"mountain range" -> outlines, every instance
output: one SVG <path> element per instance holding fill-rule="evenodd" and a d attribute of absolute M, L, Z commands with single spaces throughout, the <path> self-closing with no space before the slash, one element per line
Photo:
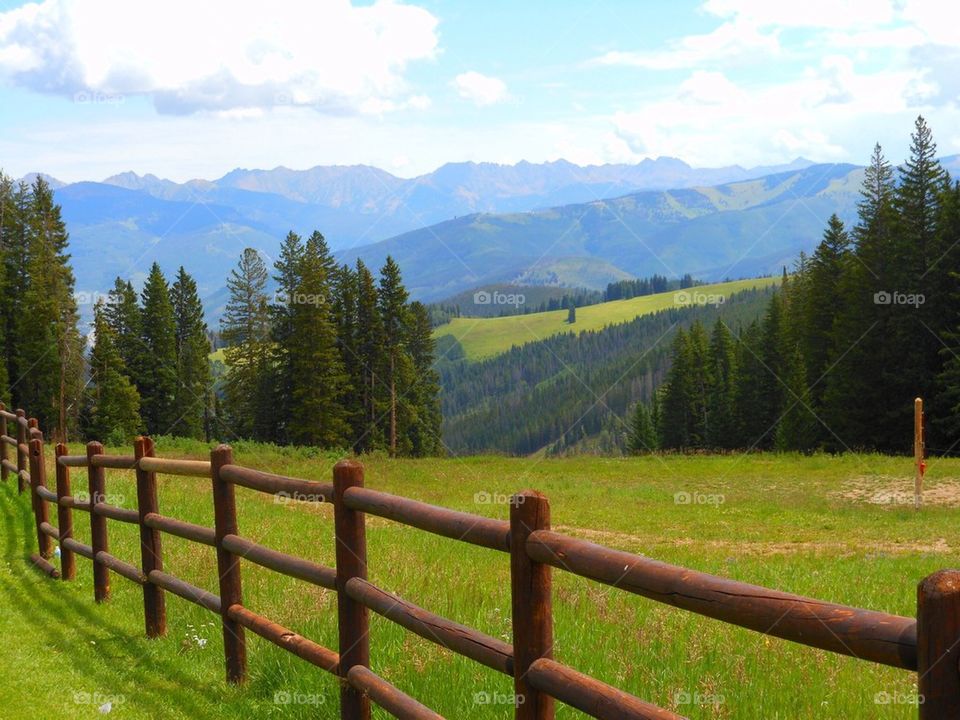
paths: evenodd
<path fill-rule="evenodd" d="M 517 282 L 598 288 L 613 280 L 652 274 L 695 273 L 707 280 L 769 272 L 815 244 L 831 211 L 852 218 L 861 169 L 855 166 L 815 164 L 800 158 L 786 166 L 699 169 L 673 158 L 660 158 L 633 165 L 578 166 L 563 160 L 539 164 L 450 163 L 429 174 L 406 180 L 369 166 L 323 166 L 305 170 L 233 170 L 217 180 L 174 181 L 126 172 L 98 182 L 64 183 L 49 177 L 68 224 L 78 290 L 90 296 L 107 290 L 118 275 L 140 282 L 154 260 L 171 275 L 181 263 L 197 278 L 211 318 L 218 316 L 224 297 L 225 277 L 245 247 L 255 247 L 271 259 L 289 229 L 305 234 L 319 228 L 345 262 L 361 258 L 378 268 L 388 252 L 396 256 L 414 297 L 432 301 L 490 282 Z M 960 155 L 943 160 L 952 171 L 960 170 Z"/>
<path fill-rule="evenodd" d="M 522 213 L 471 215 L 447 221 L 341 254 L 348 262 L 358 258 L 377 268 L 389 253 L 398 261 L 413 295 L 431 300 L 444 298 L 466 289 L 496 283 L 553 284 L 601 289 L 608 283 L 630 277 L 694 275 L 698 279 L 712 281 L 778 272 L 782 266 L 791 264 L 801 250 L 809 251 L 816 245 L 831 214 L 835 213 L 848 222 L 854 218 L 864 169 L 852 164 L 829 164 L 773 174 L 761 178 L 715 186 L 634 193 L 615 198 Z"/>

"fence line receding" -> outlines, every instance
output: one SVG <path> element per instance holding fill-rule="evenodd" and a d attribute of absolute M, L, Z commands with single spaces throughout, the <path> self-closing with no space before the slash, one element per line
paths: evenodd
<path fill-rule="evenodd" d="M 55 447 L 56 491 L 47 488 L 44 438 L 36 423 L 21 410 L 10 412 L 0 404 L 0 471 L 3 481 L 16 474 L 19 492 L 29 489 L 38 545 L 30 560 L 51 578 L 74 579 L 77 554 L 94 562 L 94 600 L 109 600 L 111 572 L 142 586 L 146 636 L 153 638 L 166 634 L 165 594 L 169 592 L 221 616 L 227 681 L 240 684 L 247 678 L 246 630 L 340 678 L 340 717 L 344 720 L 369 720 L 372 702 L 402 720 L 436 720 L 442 717 L 371 671 L 368 626 L 371 611 L 430 641 L 514 679 L 517 720 L 553 720 L 555 699 L 602 720 L 669 720 L 679 716 L 553 660 L 552 571 L 558 569 L 700 615 L 798 643 L 917 673 L 920 720 L 960 716 L 960 570 L 941 570 L 919 583 L 916 619 L 830 603 L 670 565 L 551 531 L 549 499 L 532 490 L 511 497 L 509 521 L 487 518 L 365 488 L 363 466 L 353 459 L 336 463 L 331 484 L 277 475 L 235 464 L 231 448 L 222 444 L 204 461 L 158 458 L 150 438 L 137 438 L 132 456 L 106 455 L 100 442 L 87 443 L 84 454 L 70 454 L 63 443 Z M 367 579 L 366 514 L 506 554 L 511 564 L 512 644 L 430 612 L 375 586 Z M 272 549 L 242 535 L 237 520 L 235 486 L 270 494 L 295 493 L 302 500 L 334 505 L 335 568 Z M 243 605 L 242 561 L 337 592 L 338 649 L 325 648 Z M 157 492 L 157 473 L 210 479 L 215 525 L 211 528 L 162 515 Z M 218 584 L 216 594 L 183 581 L 163 569 L 163 533 L 216 548 Z M 138 525 L 142 555 L 137 565 L 110 554 L 107 520 Z M 106 468 L 135 471 L 137 510 L 106 504 Z M 73 509 L 89 513 L 91 545 L 74 540 Z M 87 468 L 87 494 L 83 500 L 72 494 L 71 468 Z M 51 564 L 54 540 L 60 545 L 60 569 Z M 51 525 L 48 504 L 55 505 L 57 526 Z M 7 458 L 13 447 L 16 463 Z"/>

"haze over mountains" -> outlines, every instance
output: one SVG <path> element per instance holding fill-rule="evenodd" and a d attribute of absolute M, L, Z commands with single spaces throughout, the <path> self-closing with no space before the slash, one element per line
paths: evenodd
<path fill-rule="evenodd" d="M 117 274 L 139 282 L 155 259 L 170 274 L 182 263 L 196 277 L 212 318 L 219 314 L 226 276 L 244 247 L 255 247 L 272 259 L 284 235 L 291 229 L 304 234 L 319 228 L 346 262 L 360 257 L 377 268 L 388 252 L 396 256 L 414 297 L 433 301 L 488 282 L 518 282 L 602 288 L 609 281 L 633 276 L 692 273 L 708 280 L 770 272 L 814 246 L 831 211 L 852 219 L 862 170 L 854 165 L 815 164 L 803 159 L 776 167 L 697 169 L 671 157 L 631 165 L 577 166 L 563 160 L 544 164 L 451 163 L 418 178 L 403 179 L 369 166 L 323 166 L 305 170 L 234 170 L 217 180 L 177 183 L 151 175 L 119 174 L 100 182 L 61 183 L 51 178 L 71 234 L 71 250 L 80 292 L 107 291 Z M 943 160 L 954 173 L 960 168 L 960 155 Z"/>

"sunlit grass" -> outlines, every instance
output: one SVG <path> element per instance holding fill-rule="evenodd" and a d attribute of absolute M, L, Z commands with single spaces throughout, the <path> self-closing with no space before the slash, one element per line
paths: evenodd
<path fill-rule="evenodd" d="M 583 457 L 536 460 L 488 457 L 435 460 L 366 459 L 367 486 L 458 509 L 506 519 L 508 506 L 474 500 L 536 487 L 551 498 L 554 527 L 604 544 L 724 576 L 842 603 L 913 616 L 918 580 L 937 569 L 958 566 L 955 529 L 960 512 L 949 505 L 960 486 L 960 460 L 931 461 L 926 487 L 944 503 L 916 513 L 909 505 L 886 502 L 891 490 L 910 488 L 911 464 L 907 457 L 752 455 L 609 459 Z M 5 563 L 0 567 L 1 715 L 12 718 L 101 716 L 93 699 L 115 699 L 112 714 L 126 718 L 337 717 L 337 680 L 248 632 L 250 683 L 242 690 L 225 685 L 219 618 L 168 593 L 168 637 L 154 641 L 144 639 L 141 589 L 113 574 L 111 602 L 94 604 L 90 561 L 78 557 L 78 578 L 73 584 L 49 580 L 30 568 L 25 559 L 36 543 L 27 500 L 10 480 L 0 488 Z M 915 691 L 915 675 L 811 649 L 702 618 L 557 571 L 555 575 L 555 652 L 560 661 L 691 718 L 915 718 L 916 707 L 907 703 L 876 704 L 877 693 L 907 700 Z M 371 581 L 426 608 L 504 639 L 510 640 L 509 562 L 508 557 L 370 517 L 367 524 Z M 476 700 L 504 701 L 512 692 L 512 681 L 410 634 L 381 617 L 371 617 L 372 669 L 449 718 L 509 718 L 513 710 L 506 704 L 478 704 Z M 334 548 L 331 507 L 276 504 L 272 497 L 237 488 L 241 535 L 316 561 L 332 565 Z M 336 650 L 336 601 L 330 592 L 244 564 L 245 605 Z M 313 479 L 328 480 L 335 456 L 244 444 L 234 450 L 239 463 Z M 213 521 L 209 480 L 160 476 L 160 512 L 209 526 Z M 214 550 L 164 535 L 164 570 L 216 593 Z M 139 564 L 137 528 L 109 521 L 111 553 Z M 132 472 L 108 470 L 107 489 L 124 507 L 136 504 Z M 159 455 L 201 458 L 208 450 L 203 444 L 159 440 Z M 77 537 L 89 543 L 88 515 L 75 512 Z M 674 495 L 685 491 L 702 503 L 676 504 Z M 84 471 L 74 471 L 74 488 L 85 486 Z M 557 717 L 581 717 L 562 706 Z M 302 704 L 274 702 L 288 697 Z"/>
<path fill-rule="evenodd" d="M 575 325 L 568 323 L 568 310 L 561 310 L 513 316 L 482 318 L 465 317 L 453 319 L 435 330 L 434 336 L 451 335 L 459 340 L 468 359 L 477 360 L 508 351 L 512 346 L 538 341 L 561 333 L 599 330 L 610 325 L 631 321 L 640 316 L 671 308 L 716 301 L 710 298 L 718 296 L 724 297 L 752 288 L 763 288 L 779 281 L 779 278 L 759 278 L 700 286 L 681 291 L 675 291 L 608 302 L 577 308 Z"/>

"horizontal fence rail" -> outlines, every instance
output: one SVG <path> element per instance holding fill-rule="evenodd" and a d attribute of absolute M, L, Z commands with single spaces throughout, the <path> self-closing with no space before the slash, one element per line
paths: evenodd
<path fill-rule="evenodd" d="M 713 619 L 816 648 L 917 673 L 920 720 L 960 716 L 960 571 L 942 570 L 919 583 L 917 619 L 826 602 L 682 568 L 552 531 L 548 498 L 529 490 L 511 497 L 509 521 L 473 515 L 365 488 L 361 463 L 348 460 L 335 465 L 332 484 L 279 475 L 237 465 L 228 445 L 212 450 L 209 461 L 157 458 L 150 438 L 137 438 L 132 455 L 107 455 L 99 442 L 88 443 L 83 454 L 71 454 L 63 443 L 55 447 L 56 489 L 47 488 L 43 437 L 35 421 L 0 405 L 0 471 L 4 480 L 16 476 L 19 490 L 29 489 L 38 546 L 30 561 L 48 577 L 74 579 L 76 555 L 94 562 L 94 600 L 109 599 L 111 572 L 142 587 L 146 635 L 155 639 L 166 633 L 165 593 L 170 593 L 221 616 L 227 681 L 241 684 L 247 677 L 246 630 L 339 678 L 342 720 L 369 720 L 371 702 L 399 719 L 436 720 L 443 717 L 370 670 L 369 611 L 440 646 L 514 679 L 516 719 L 553 720 L 555 699 L 602 720 L 677 720 L 680 716 L 553 660 L 552 570 L 560 570 Z M 509 643 L 433 613 L 368 581 L 365 518 L 369 514 L 448 538 L 510 555 L 513 643 Z M 281 497 L 334 505 L 336 568 L 274 550 L 242 535 L 237 523 L 236 486 Z M 329 649 L 255 612 L 243 604 L 241 564 L 248 562 L 337 593 L 339 650 Z M 210 479 L 215 522 L 212 529 L 160 513 L 156 474 Z M 162 535 L 171 535 L 216 549 L 218 585 L 216 592 L 192 585 L 164 569 Z M 107 520 L 138 525 L 142 554 L 138 565 L 110 553 Z M 124 508 L 106 503 L 106 469 L 135 471 L 138 507 Z M 90 520 L 90 546 L 74 539 L 73 510 L 86 512 Z M 72 490 L 72 468 L 86 468 L 85 490 Z M 54 541 L 60 546 L 60 569 L 51 564 Z M 56 526 L 51 522 L 48 505 L 56 507 Z M 7 457 L 12 447 L 16 463 Z"/>
<path fill-rule="evenodd" d="M 536 531 L 527 540 L 527 553 L 536 561 L 676 607 L 795 642 L 903 669 L 916 670 L 917 631 L 914 619 L 834 604 L 689 570 L 547 531 Z"/>

